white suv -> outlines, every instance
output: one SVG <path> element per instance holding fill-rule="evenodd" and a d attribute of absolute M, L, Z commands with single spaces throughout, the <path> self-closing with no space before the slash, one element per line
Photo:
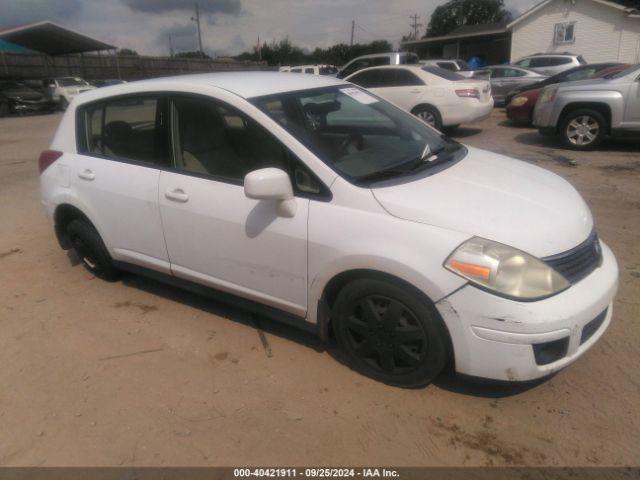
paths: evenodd
<path fill-rule="evenodd" d="M 584 65 L 587 63 L 581 55 L 576 55 L 567 53 L 559 54 L 546 54 L 540 53 L 524 57 L 512 64 L 524 68 L 528 68 L 544 75 L 551 76 L 577 66 Z"/>
<path fill-rule="evenodd" d="M 610 322 L 618 272 L 613 253 L 596 235 L 590 210 L 571 184 L 546 170 L 499 155 L 463 146 L 434 130 L 416 117 L 351 84 L 328 77 L 263 72 L 196 75 L 143 81 L 85 93 L 71 102 L 49 149 L 39 157 L 42 202 L 63 249 L 74 248 L 90 271 L 105 279 L 115 279 L 120 270 L 139 272 L 185 288 L 216 295 L 316 332 L 324 339 L 333 334 L 356 370 L 393 385 L 415 386 L 428 384 L 448 363 L 467 375 L 506 380 L 526 380 L 545 376 L 573 362 L 599 339 Z"/>

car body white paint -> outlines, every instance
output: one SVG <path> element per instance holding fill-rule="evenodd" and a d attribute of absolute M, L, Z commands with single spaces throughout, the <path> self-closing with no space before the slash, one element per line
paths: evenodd
<path fill-rule="evenodd" d="M 56 207 L 67 203 L 81 210 L 95 226 L 113 258 L 186 279 L 262 303 L 299 316 L 312 325 L 318 322 L 318 308 L 326 286 L 336 275 L 354 270 L 374 270 L 402 279 L 417 288 L 435 304 L 452 338 L 457 372 L 504 380 L 526 380 L 546 375 L 575 360 L 600 338 L 610 321 L 611 314 L 590 340 L 579 347 L 576 340 L 582 326 L 611 304 L 617 285 L 617 264 L 611 251 L 603 244 L 603 264 L 579 283 L 552 297 L 533 302 L 513 301 L 479 289 L 443 267 L 445 260 L 461 243 L 477 234 L 541 256 L 560 253 L 581 243 L 593 227 L 593 220 L 582 198 L 568 183 L 550 172 L 489 152 L 470 148 L 466 157 L 453 166 L 431 175 L 391 180 L 371 188 L 357 187 L 336 173 L 273 120 L 245 99 L 271 93 L 347 84 L 333 78 L 272 73 L 231 73 L 188 76 L 136 82 L 88 92 L 73 101 L 61 122 L 50 148 L 64 154 L 41 175 L 42 204 L 53 223 Z M 296 209 L 292 217 L 278 215 L 274 201 L 247 198 L 243 187 L 159 169 L 78 155 L 74 130 L 77 106 L 116 95 L 144 92 L 183 92 L 213 97 L 236 107 L 270 131 L 300 159 L 332 192 L 330 202 L 295 197 Z M 569 356 L 549 365 L 537 366 L 530 346 L 539 338 L 555 339 L 559 332 L 571 332 Z M 179 194 L 184 201 L 170 201 L 169 196 Z"/>
<path fill-rule="evenodd" d="M 391 66 L 373 67 L 361 70 L 345 78 L 346 81 L 352 81 L 365 72 L 379 70 L 400 69 L 410 72 L 422 81 L 423 85 L 371 87 L 362 86 L 373 93 L 409 112 L 421 105 L 429 105 L 435 107 L 438 111 L 442 120 L 442 126 L 448 126 L 478 122 L 488 117 L 493 110 L 494 104 L 489 81 L 480 79 L 468 79 L 453 81 L 443 78 L 423 70 L 423 65 L 395 65 Z M 476 89 L 480 91 L 480 98 L 459 97 L 455 90 Z"/>

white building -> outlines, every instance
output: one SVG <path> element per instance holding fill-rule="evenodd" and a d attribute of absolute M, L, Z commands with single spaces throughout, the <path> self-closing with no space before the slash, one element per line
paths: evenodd
<path fill-rule="evenodd" d="M 608 0 L 544 0 L 509 23 L 488 25 L 463 26 L 444 36 L 419 39 L 401 43 L 403 48 L 417 52 L 421 58 L 449 58 L 456 57 L 465 59 L 477 55 L 488 64 L 503 63 L 536 53 L 550 53 L 569 52 L 582 55 L 590 63 L 613 61 L 629 63 L 640 63 L 640 9 L 625 7 Z"/>
<path fill-rule="evenodd" d="M 523 14 L 506 26 L 511 33 L 511 48 L 510 59 L 514 61 L 524 56 L 539 52 L 546 53 L 558 53 L 568 51 L 578 54 L 582 54 L 589 63 L 616 61 L 628 63 L 640 63 L 640 11 L 605 0 L 545 0 Z"/>

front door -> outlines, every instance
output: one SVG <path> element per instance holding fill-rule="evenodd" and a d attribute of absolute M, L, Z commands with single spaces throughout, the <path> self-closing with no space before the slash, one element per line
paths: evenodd
<path fill-rule="evenodd" d="M 400 68 L 387 68 L 378 71 L 378 83 L 370 90 L 385 99 L 408 111 L 412 110 L 425 94 L 427 92 L 427 88 L 424 82 L 414 74 L 408 70 Z"/>
<path fill-rule="evenodd" d="M 640 76 L 634 82 L 630 84 L 625 105 L 625 116 L 624 120 L 626 128 L 633 130 L 640 130 Z"/>
<path fill-rule="evenodd" d="M 174 159 L 174 170 L 160 172 L 159 203 L 171 268 L 174 275 L 269 305 L 299 316 L 305 316 L 307 301 L 307 221 L 309 200 L 296 197 L 297 211 L 292 218 L 278 217 L 276 200 L 251 200 L 244 195 L 243 178 L 249 171 L 272 166 L 289 172 L 292 160 L 287 150 L 257 123 L 235 109 L 223 103 L 201 97 L 180 96 L 172 99 L 171 116 Z"/>

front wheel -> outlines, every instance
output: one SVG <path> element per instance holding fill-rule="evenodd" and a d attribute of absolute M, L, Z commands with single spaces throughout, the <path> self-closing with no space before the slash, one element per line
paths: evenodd
<path fill-rule="evenodd" d="M 605 119 L 599 112 L 589 109 L 578 109 L 567 114 L 563 119 L 560 130 L 563 142 L 567 147 L 576 150 L 588 150 L 596 148 L 603 140 L 607 129 L 607 123 Z"/>
<path fill-rule="evenodd" d="M 442 120 L 440 114 L 436 108 L 426 105 L 422 105 L 414 108 L 411 113 L 419 118 L 429 125 L 439 130 L 443 129 L 442 128 Z"/>
<path fill-rule="evenodd" d="M 390 281 L 374 279 L 363 279 L 351 282 L 340 291 L 333 307 L 332 320 L 337 341 L 348 357 L 353 368 L 370 377 L 391 385 L 414 388 L 428 385 L 445 367 L 448 357 L 448 338 L 445 327 L 434 306 L 420 295 Z"/>

